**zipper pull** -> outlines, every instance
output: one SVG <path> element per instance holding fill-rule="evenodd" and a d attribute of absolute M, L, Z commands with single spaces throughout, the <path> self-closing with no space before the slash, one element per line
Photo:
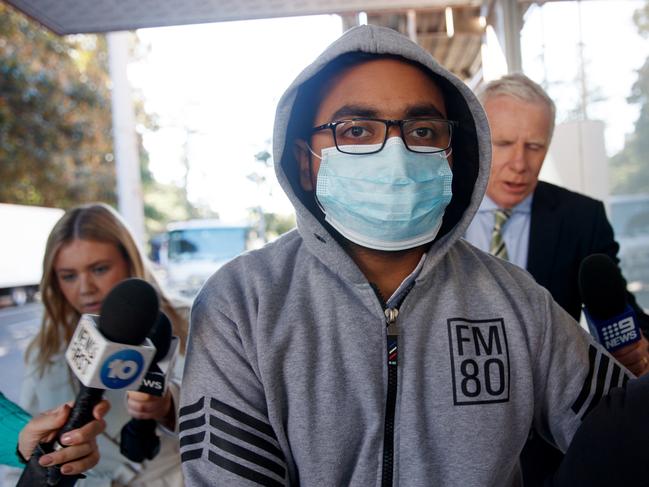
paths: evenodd
<path fill-rule="evenodd" d="M 399 313 L 398 309 L 394 308 L 385 308 L 384 312 L 386 319 L 386 325 L 388 329 L 388 335 L 396 336 L 400 335 L 396 321 Z"/>
<path fill-rule="evenodd" d="M 386 316 L 387 336 L 387 361 L 390 369 L 398 365 L 398 336 L 399 332 L 396 321 L 398 314 L 398 309 L 394 308 L 388 308 L 384 310 L 385 318 Z"/>

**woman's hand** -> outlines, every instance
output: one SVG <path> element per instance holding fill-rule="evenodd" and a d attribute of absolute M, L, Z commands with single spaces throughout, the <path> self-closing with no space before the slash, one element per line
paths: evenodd
<path fill-rule="evenodd" d="M 175 410 L 171 393 L 167 390 L 162 397 L 152 395 L 135 391 L 127 391 L 127 406 L 128 412 L 133 418 L 140 419 L 153 419 L 169 429 L 173 430 L 175 426 Z"/>
<path fill-rule="evenodd" d="M 649 372 L 649 342 L 643 335 L 640 340 L 630 345 L 624 347 L 612 353 L 613 356 L 629 370 L 638 377 Z"/>
<path fill-rule="evenodd" d="M 39 460 L 39 464 L 43 466 L 61 465 L 61 473 L 68 475 L 79 474 L 95 466 L 98 462 L 100 457 L 95 438 L 104 431 L 106 425 L 103 418 L 110 408 L 108 401 L 103 400 L 93 408 L 93 415 L 95 419 L 82 427 L 71 431 L 62 436 L 61 442 L 66 448 L 44 455 Z M 39 443 L 52 441 L 61 427 L 63 427 L 70 413 L 72 402 L 62 405 L 52 410 L 47 411 L 32 419 L 20 432 L 18 447 L 22 456 L 28 460 L 36 447 Z"/>

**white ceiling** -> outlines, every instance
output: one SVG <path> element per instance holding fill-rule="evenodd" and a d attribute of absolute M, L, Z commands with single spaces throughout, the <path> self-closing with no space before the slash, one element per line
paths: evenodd
<path fill-rule="evenodd" d="M 344 13 L 364 11 L 392 11 L 413 8 L 422 9 L 449 6 L 479 6 L 483 0 L 264 0 L 58 0 L 4 0 L 60 35 L 66 34 L 131 30 L 138 28 L 224 21 L 319 14 Z"/>

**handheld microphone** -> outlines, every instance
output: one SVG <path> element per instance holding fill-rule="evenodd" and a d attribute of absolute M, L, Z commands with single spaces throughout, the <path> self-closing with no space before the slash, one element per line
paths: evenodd
<path fill-rule="evenodd" d="M 65 485 L 71 487 L 79 476 L 62 476 L 58 468 L 43 468 L 37 462 L 42 454 L 62 448 L 60 440 L 65 433 L 83 426 L 93 420 L 93 408 L 101 401 L 104 389 L 133 389 L 138 387 L 140 379 L 155 353 L 155 349 L 146 338 L 157 317 L 159 304 L 157 294 L 151 285 L 140 279 L 132 278 L 120 282 L 108 294 L 102 303 L 100 316 L 83 314 L 65 353 L 68 364 L 81 383 L 79 392 L 65 425 L 61 428 L 52 442 L 40 446 L 41 450 L 32 455 L 19 481 L 18 486 Z"/>
<path fill-rule="evenodd" d="M 172 324 L 164 313 L 160 312 L 157 320 L 149 335 L 149 337 L 156 349 L 156 353 L 138 391 L 161 397 L 163 396 L 166 390 L 166 373 L 169 369 L 168 365 L 174 365 L 169 363 L 175 356 L 178 338 L 172 336 Z M 142 462 L 147 459 L 153 459 L 160 451 L 160 440 L 156 433 L 157 422 L 152 419 L 137 419 L 133 418 L 121 429 L 120 452 L 129 459 L 136 462 Z"/>
<path fill-rule="evenodd" d="M 627 302 L 624 280 L 618 267 L 610 257 L 604 254 L 593 254 L 584 259 L 579 269 L 579 285 L 584 305 L 584 311 L 588 324 L 590 332 L 608 351 L 612 352 L 640 340 L 641 336 L 635 312 Z"/>

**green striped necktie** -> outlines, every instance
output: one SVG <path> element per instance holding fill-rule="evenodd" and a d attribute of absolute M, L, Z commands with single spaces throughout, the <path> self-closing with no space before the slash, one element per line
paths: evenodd
<path fill-rule="evenodd" d="M 510 210 L 498 209 L 495 213 L 495 221 L 491 238 L 490 253 L 495 256 L 508 261 L 508 255 L 502 231 L 503 227 L 513 212 Z"/>

